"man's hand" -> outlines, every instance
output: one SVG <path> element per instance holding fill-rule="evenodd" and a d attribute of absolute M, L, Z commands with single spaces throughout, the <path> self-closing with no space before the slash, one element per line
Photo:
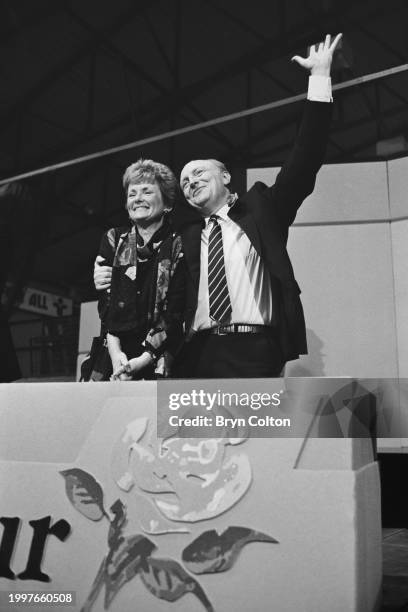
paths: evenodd
<path fill-rule="evenodd" d="M 304 68 L 310 71 L 313 76 L 325 76 L 329 78 L 333 54 L 342 36 L 341 33 L 336 36 L 330 45 L 331 37 L 328 33 L 324 42 L 317 45 L 312 45 L 310 49 L 310 53 L 308 57 L 304 58 L 297 56 L 292 57 L 292 61 L 294 61 Z"/>
<path fill-rule="evenodd" d="M 108 266 L 100 265 L 104 260 L 103 256 L 97 255 L 94 265 L 94 282 L 96 290 L 99 291 L 110 289 L 111 284 L 112 272 L 112 267 Z"/>

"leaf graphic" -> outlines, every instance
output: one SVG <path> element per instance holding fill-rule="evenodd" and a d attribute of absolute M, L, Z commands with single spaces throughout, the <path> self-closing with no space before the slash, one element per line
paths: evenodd
<path fill-rule="evenodd" d="M 78 468 L 68 469 L 59 473 L 65 478 L 66 492 L 68 497 L 72 504 L 81 514 L 94 521 L 99 521 L 102 517 L 106 515 L 103 505 L 103 490 L 99 484 L 92 475 Z"/>
<path fill-rule="evenodd" d="M 204 532 L 190 544 L 185 548 L 182 554 L 182 559 L 187 569 L 196 574 L 211 573 L 216 573 L 228 570 L 233 566 L 240 553 L 241 549 L 247 544 L 251 542 L 263 542 L 278 543 L 277 540 L 266 534 L 249 528 L 233 526 L 226 529 L 222 534 L 218 534 L 215 530 L 211 530 Z"/>
<path fill-rule="evenodd" d="M 82 607 L 80 612 L 90 612 L 91 609 L 98 596 L 100 591 L 104 584 L 105 576 L 105 569 L 106 559 L 104 559 L 101 564 L 96 577 L 95 578 L 90 592 L 86 601 Z"/>
<path fill-rule="evenodd" d="M 146 566 L 146 559 L 156 548 L 155 544 L 149 539 L 142 535 L 136 535 L 124 538 L 121 534 L 110 550 L 106 560 L 105 579 L 106 590 L 104 606 L 106 610 L 122 586 L 136 576 L 142 566 Z"/>
<path fill-rule="evenodd" d="M 187 593 L 192 593 L 201 601 L 207 612 L 214 612 L 214 609 L 201 586 L 192 576 L 188 574 L 178 562 L 170 559 L 158 559 L 150 557 L 146 560 L 146 564 L 141 567 L 140 576 L 143 582 L 150 592 L 158 598 L 171 602 L 176 601 Z"/>
<path fill-rule="evenodd" d="M 126 512 L 126 508 L 120 499 L 117 499 L 111 507 L 110 509 L 114 516 L 113 520 L 111 521 L 109 530 L 108 535 L 108 544 L 110 549 L 114 549 L 117 544 L 122 533 L 123 529 L 126 524 L 127 520 Z"/>
<path fill-rule="evenodd" d="M 128 537 L 123 537 L 123 530 L 127 522 L 126 508 L 119 498 L 110 508 L 114 516 L 110 524 L 108 536 L 109 553 L 103 561 L 99 569 L 86 602 L 80 612 L 90 612 L 93 605 L 102 587 L 105 586 L 104 608 L 107 609 L 118 592 L 123 585 L 137 575 L 142 564 L 146 564 L 146 559 L 156 548 L 155 544 L 145 536 L 139 534 Z"/>

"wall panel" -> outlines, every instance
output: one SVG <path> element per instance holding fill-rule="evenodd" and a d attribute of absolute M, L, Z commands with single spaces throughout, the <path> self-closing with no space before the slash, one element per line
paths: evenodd
<path fill-rule="evenodd" d="M 298 362 L 292 362 L 287 369 L 287 375 L 379 377 L 397 377 L 397 358 L 394 314 L 392 265 L 388 224 L 359 225 L 334 225 L 311 227 L 295 227 L 290 230 L 289 250 L 298 281 L 303 291 L 302 298 L 308 331 L 310 356 L 304 357 Z"/>
<path fill-rule="evenodd" d="M 319 171 L 314 191 L 305 201 L 298 213 L 295 223 L 321 223 L 349 221 L 380 220 L 389 219 L 387 175 L 386 162 L 375 162 L 373 163 L 345 164 L 337 164 L 325 166 Z M 259 180 L 272 185 L 280 169 L 274 168 L 272 169 L 248 169 L 248 186 L 252 185 L 255 181 Z"/>

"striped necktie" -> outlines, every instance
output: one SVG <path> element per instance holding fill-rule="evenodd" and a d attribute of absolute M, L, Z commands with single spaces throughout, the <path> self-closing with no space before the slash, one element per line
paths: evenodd
<path fill-rule="evenodd" d="M 209 221 L 212 225 L 209 236 L 208 251 L 208 279 L 209 301 L 209 311 L 211 319 L 220 323 L 229 321 L 232 311 L 225 270 L 222 236 L 222 232 L 216 215 L 212 215 Z"/>

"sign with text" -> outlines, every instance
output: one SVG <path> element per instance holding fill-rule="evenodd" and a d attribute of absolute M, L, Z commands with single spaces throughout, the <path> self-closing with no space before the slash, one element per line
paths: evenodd
<path fill-rule="evenodd" d="M 33 288 L 29 287 L 25 289 L 23 299 L 19 305 L 20 309 L 54 317 L 71 316 L 73 309 L 73 303 L 72 299 L 67 298 Z"/>

